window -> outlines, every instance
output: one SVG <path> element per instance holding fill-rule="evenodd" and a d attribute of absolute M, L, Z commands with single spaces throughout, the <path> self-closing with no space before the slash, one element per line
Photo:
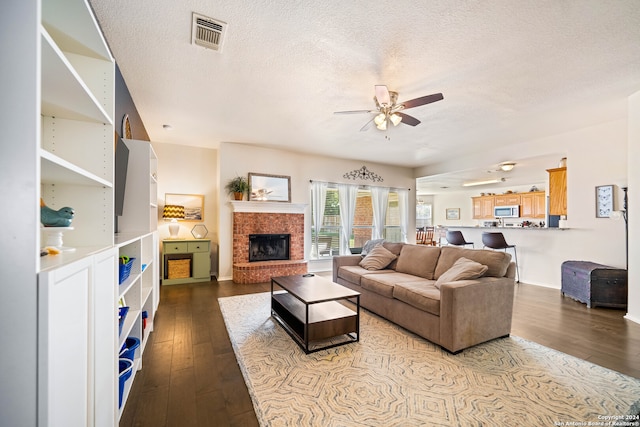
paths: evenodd
<path fill-rule="evenodd" d="M 346 252 L 346 248 L 340 248 L 341 236 L 342 232 L 340 203 L 338 188 L 334 184 L 329 184 L 326 190 L 324 213 L 320 227 L 316 227 L 315 220 L 315 207 L 313 203 L 311 207 L 312 213 L 311 235 L 313 239 L 311 259 L 320 259 Z M 349 248 L 361 248 L 365 242 L 371 239 L 373 234 L 373 208 L 371 190 L 362 186 L 357 192 L 355 203 L 355 211 L 352 226 L 352 230 L 349 240 Z M 402 241 L 401 218 L 398 193 L 394 190 L 389 191 L 383 236 L 387 241 Z"/>
<path fill-rule="evenodd" d="M 419 200 L 416 206 L 416 227 L 421 228 L 429 226 L 432 226 L 432 205 L 430 204 L 422 203 L 421 204 Z"/>

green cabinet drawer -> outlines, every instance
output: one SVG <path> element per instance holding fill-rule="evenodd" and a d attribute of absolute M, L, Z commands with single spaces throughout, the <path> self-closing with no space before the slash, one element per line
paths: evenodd
<path fill-rule="evenodd" d="M 188 252 L 189 247 L 187 242 L 165 242 L 164 245 L 164 254 L 179 253 L 184 253 Z"/>
<path fill-rule="evenodd" d="M 188 252 L 196 253 L 197 252 L 209 252 L 209 242 L 207 241 L 205 242 L 188 242 Z"/>

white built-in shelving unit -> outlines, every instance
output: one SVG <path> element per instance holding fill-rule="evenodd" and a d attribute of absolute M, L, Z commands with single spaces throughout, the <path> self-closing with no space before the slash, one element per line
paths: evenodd
<path fill-rule="evenodd" d="M 38 301 L 38 332 L 37 417 L 39 426 L 117 426 L 122 410 L 119 406 L 118 353 L 128 335 L 142 340 L 134 361 L 136 369 L 142 369 L 142 358 L 159 300 L 156 159 L 149 142 L 130 141 L 129 177 L 126 197 L 125 212 L 121 219 L 122 233 L 114 234 L 114 130 L 115 63 L 87 0 L 41 0 L 40 44 L 41 89 L 39 95 L 41 129 L 36 162 L 39 166 L 40 186 L 33 192 L 34 204 L 41 200 L 53 210 L 69 205 L 75 212 L 72 227 L 64 232 L 64 246 L 70 250 L 40 258 L 37 263 Z M 118 260 L 121 255 L 135 258 L 129 278 L 119 285 Z M 118 332 L 118 301 L 123 298 L 130 307 L 122 333 Z M 134 378 L 134 373 L 125 388 L 125 400 Z M 147 311 L 146 328 L 142 319 L 143 311 Z M 44 236 L 37 242 L 43 247 Z"/>

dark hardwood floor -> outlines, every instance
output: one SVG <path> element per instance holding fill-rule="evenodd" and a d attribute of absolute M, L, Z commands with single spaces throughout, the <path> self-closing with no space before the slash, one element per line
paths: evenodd
<path fill-rule="evenodd" d="M 181 426 L 258 426 L 257 421 L 245 383 L 235 358 L 217 301 L 218 297 L 269 291 L 269 284 L 245 285 L 214 281 L 197 284 L 162 286 L 160 303 L 154 327 L 144 354 L 142 370 L 137 372 L 131 393 L 120 421 L 120 426 Z M 588 309 L 585 305 L 561 296 L 559 290 L 518 283 L 516 290 L 512 334 L 640 379 L 640 326 L 623 318 L 625 311 L 599 308 Z"/>

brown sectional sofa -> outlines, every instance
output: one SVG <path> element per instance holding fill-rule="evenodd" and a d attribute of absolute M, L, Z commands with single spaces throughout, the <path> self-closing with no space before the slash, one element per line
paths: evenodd
<path fill-rule="evenodd" d="M 466 249 L 450 246 L 439 247 L 385 242 L 381 245 L 397 256 L 386 268 L 375 270 L 367 270 L 359 265 L 364 256 L 358 255 L 337 256 L 333 258 L 333 281 L 361 293 L 361 306 L 413 332 L 453 353 L 483 342 L 510 334 L 512 317 L 515 280 L 515 265 L 511 260 L 511 255 L 505 252 L 481 249 Z M 455 264 L 461 257 L 488 266 L 487 270 L 482 277 L 435 284 L 437 280 Z"/>

